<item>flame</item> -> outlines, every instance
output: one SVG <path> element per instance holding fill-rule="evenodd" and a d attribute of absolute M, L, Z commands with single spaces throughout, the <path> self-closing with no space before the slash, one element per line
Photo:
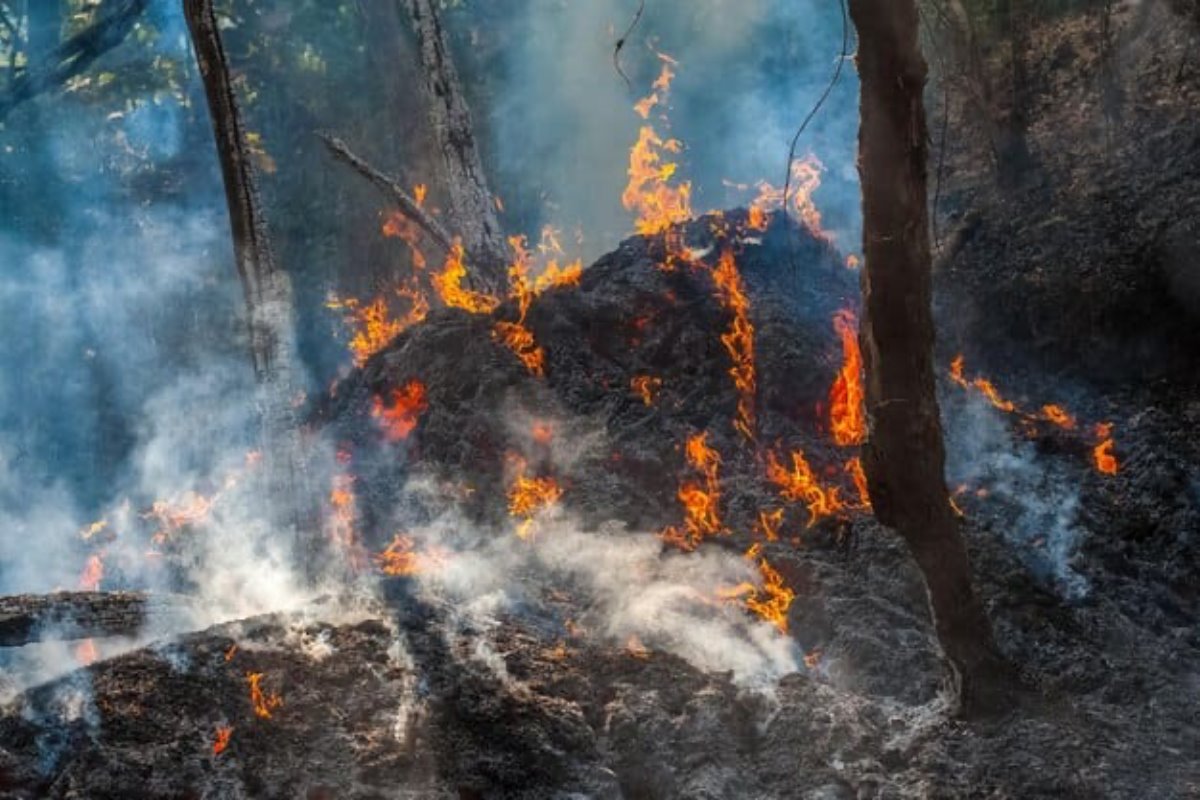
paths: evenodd
<path fill-rule="evenodd" d="M 79 531 L 79 535 L 84 541 L 88 541 L 106 529 L 109 524 L 107 519 L 103 519 L 93 522 Z"/>
<path fill-rule="evenodd" d="M 640 127 L 638 139 L 630 150 L 628 174 L 629 181 L 622 195 L 622 205 L 636 215 L 634 227 L 637 233 L 651 235 L 665 232 L 674 225 L 692 217 L 690 182 L 671 183 L 678 167 L 670 158 L 670 154 L 677 154 L 683 146 L 675 139 L 663 139 L 650 124 Z M 642 119 L 648 119 L 651 110 L 655 105 L 665 104 L 671 81 L 675 74 L 671 69 L 673 61 L 660 55 L 664 63 L 661 74 L 654 84 L 652 93 L 633 106 Z"/>
<path fill-rule="evenodd" d="M 428 188 L 424 183 L 414 185 L 413 190 L 413 197 L 417 206 L 419 207 L 423 207 L 427 196 Z"/>
<path fill-rule="evenodd" d="M 1095 435 L 1099 442 L 1093 449 L 1093 460 L 1095 467 L 1100 473 L 1111 476 L 1117 474 L 1119 470 L 1119 464 L 1114 452 L 1115 445 L 1112 435 L 1113 423 L 1100 423 L 1095 428 Z"/>
<path fill-rule="evenodd" d="M 756 370 L 754 344 L 754 327 L 749 317 L 750 303 L 743 290 L 743 285 L 732 251 L 726 248 L 721 254 L 713 276 L 722 306 L 734 315 L 729 330 L 721 336 L 721 340 L 733 363 L 729 373 L 739 394 L 737 410 L 734 427 L 748 439 L 753 439 L 755 427 Z"/>
<path fill-rule="evenodd" d="M 397 533 L 387 548 L 373 557 L 382 574 L 390 576 L 413 576 L 434 571 L 443 567 L 448 559 L 448 552 L 438 549 L 428 549 L 423 553 L 417 551 L 413 537 Z"/>
<path fill-rule="evenodd" d="M 349 346 L 355 366 L 361 367 L 376 353 L 384 349 L 394 339 L 406 330 L 424 320 L 429 312 L 429 302 L 414 278 L 408 283 L 395 288 L 395 293 L 409 302 L 409 309 L 404 316 L 397 318 L 392 317 L 387 298 L 382 294 L 364 306 L 356 297 L 340 298 L 334 295 L 327 300 L 326 307 L 346 312 L 345 323 L 353 332 Z"/>
<path fill-rule="evenodd" d="M 79 589 L 83 591 L 98 591 L 104 576 L 104 566 L 102 554 L 97 553 L 88 556 L 78 582 Z"/>
<path fill-rule="evenodd" d="M 750 583 L 744 583 L 732 588 L 717 590 L 718 597 L 725 600 L 741 600 L 747 608 L 764 620 L 773 624 L 782 633 L 788 633 L 788 621 L 787 614 L 796 596 L 795 592 L 786 585 L 780 573 L 772 567 L 766 559 L 761 557 L 761 545 L 755 544 L 745 553 L 745 558 L 757 563 L 762 581 L 761 589 Z"/>
<path fill-rule="evenodd" d="M 845 464 L 845 472 L 850 475 L 858 497 L 858 501 L 855 507 L 859 509 L 870 509 L 871 505 L 866 475 L 860 457 L 854 457 Z"/>
<path fill-rule="evenodd" d="M 535 518 L 541 511 L 554 505 L 563 496 L 563 489 L 554 478 L 546 476 L 532 478 L 525 475 L 525 466 L 523 461 L 518 461 L 518 474 L 508 491 L 508 511 L 510 515 L 521 519 L 516 531 L 518 537 L 527 541 L 532 535 Z"/>
<path fill-rule="evenodd" d="M 81 666 L 86 667 L 96 662 L 99 658 L 99 653 L 94 640 L 89 638 L 81 641 L 76 647 L 73 654 L 76 661 Z"/>
<path fill-rule="evenodd" d="M 234 730 L 232 726 L 222 726 L 217 728 L 212 748 L 213 756 L 219 756 L 227 749 Z"/>
<path fill-rule="evenodd" d="M 685 551 L 692 551 L 707 537 L 728 533 L 721 521 L 719 512 L 720 494 L 719 480 L 720 454 L 707 444 L 707 433 L 700 433 L 688 438 L 685 450 L 688 465 L 702 474 L 702 483 L 690 480 L 681 483 L 677 496 L 684 508 L 684 526 L 682 530 L 671 525 L 660 534 L 665 541 Z"/>
<path fill-rule="evenodd" d="M 964 356 L 960 354 L 951 362 L 950 377 L 954 382 L 964 388 L 975 388 L 996 408 L 1007 413 L 1017 412 L 1017 407 L 1014 403 L 1003 398 L 993 384 L 985 378 L 978 377 L 969 382 L 964 375 Z"/>
<path fill-rule="evenodd" d="M 779 538 L 779 530 L 783 521 L 785 512 L 782 508 L 770 512 L 762 511 L 759 512 L 758 520 L 754 527 L 756 533 L 760 534 L 769 542 L 776 542 Z"/>
<path fill-rule="evenodd" d="M 356 525 L 358 518 L 357 500 L 354 490 L 355 475 L 343 473 L 333 475 L 331 491 L 329 497 L 329 511 L 326 521 L 327 536 L 346 560 L 351 569 L 359 572 L 365 565 L 365 554 L 359 540 Z"/>
<path fill-rule="evenodd" d="M 832 516 L 846 508 L 837 487 L 823 487 L 816 475 L 808 463 L 802 450 L 794 450 L 791 454 L 792 467 L 790 471 L 781 464 L 773 451 L 768 452 L 767 475 L 769 480 L 779 488 L 780 496 L 791 502 L 803 502 L 807 507 L 810 517 L 808 524 L 809 528 L 822 518 Z"/>
<path fill-rule="evenodd" d="M 535 420 L 532 425 L 530 430 L 530 434 L 533 441 L 541 445 L 548 445 L 553 441 L 555 429 L 553 423 L 541 420 Z"/>
<path fill-rule="evenodd" d="M 545 354 L 543 349 L 537 345 L 532 332 L 521 323 L 497 322 L 493 329 L 493 337 L 514 352 L 530 373 L 539 378 L 545 376 Z"/>
<path fill-rule="evenodd" d="M 175 533 L 186 527 L 196 525 L 205 521 L 222 492 L 207 497 L 192 491 L 188 491 L 170 500 L 155 500 L 150 509 L 142 514 L 142 518 L 156 520 L 159 528 L 152 535 L 152 541 L 160 546 L 172 539 Z M 227 487 L 236 484 L 236 475 L 231 475 L 226 482 Z"/>
<path fill-rule="evenodd" d="M 1076 425 L 1076 421 L 1073 416 L 1066 411 L 1063 407 L 1058 405 L 1049 404 L 1042 407 L 1042 417 L 1048 421 L 1064 429 L 1069 430 L 1074 429 Z"/>
<path fill-rule="evenodd" d="M 261 687 L 262 673 L 247 673 L 246 678 L 250 688 L 250 697 L 255 715 L 262 719 L 270 719 L 273 711 L 284 705 L 282 699 L 277 693 L 265 693 Z"/>
<path fill-rule="evenodd" d="M 428 409 L 425 385 L 418 380 L 413 379 L 406 383 L 402 389 L 392 389 L 392 402 L 390 406 L 385 404 L 379 396 L 375 396 L 373 400 L 372 416 L 382 423 L 387 440 L 395 442 L 406 439 L 415 428 L 421 415 Z"/>
<path fill-rule="evenodd" d="M 636 375 L 631 380 L 631 390 L 641 398 L 644 404 L 648 407 L 653 405 L 664 381 L 660 378 L 648 375 Z"/>
<path fill-rule="evenodd" d="M 467 275 L 465 260 L 465 251 L 460 240 L 456 238 L 453 243 L 444 263 L 442 272 L 431 275 L 431 281 L 435 291 L 446 306 L 463 310 L 475 314 L 489 314 L 499 306 L 499 299 L 491 295 L 463 288 L 462 283 Z"/>
<path fill-rule="evenodd" d="M 794 160 L 791 165 L 791 180 L 788 189 L 788 199 L 794 213 L 815 237 L 828 241 L 832 238 L 823 228 L 821 214 L 813 199 L 813 194 L 821 185 L 824 166 L 815 156 L 810 154 Z M 767 227 L 769 213 L 782 209 L 784 200 L 784 189 L 761 180 L 756 186 L 759 193 L 750 205 L 748 228 L 762 232 Z"/>
<path fill-rule="evenodd" d="M 863 363 L 858 341 L 858 322 L 855 314 L 850 309 L 844 309 L 834 314 L 833 323 L 836 331 L 841 340 L 843 355 L 843 364 L 830 390 L 829 398 L 830 408 L 830 426 L 835 442 L 842 447 L 862 444 L 866 436 L 866 421 L 864 407 L 864 392 L 862 380 Z"/>

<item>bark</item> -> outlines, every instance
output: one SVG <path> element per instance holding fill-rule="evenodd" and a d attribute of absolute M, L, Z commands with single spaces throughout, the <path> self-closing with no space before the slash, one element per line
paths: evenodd
<path fill-rule="evenodd" d="M 927 133 L 923 99 L 927 68 L 918 44 L 918 15 L 915 0 L 850 0 L 850 13 L 859 35 L 857 61 L 861 84 L 859 167 L 863 198 L 864 230 L 863 315 L 860 335 L 866 371 L 866 401 L 870 429 L 863 455 L 871 499 L 879 521 L 900 532 L 923 575 L 937 635 L 948 662 L 962 712 L 969 715 L 1002 707 L 1008 673 L 994 646 L 990 625 L 972 582 L 970 561 L 946 488 L 944 473 L 945 456 L 934 378 L 931 259 L 927 197 Z"/>
<path fill-rule="evenodd" d="M 462 238 L 464 248 L 475 270 L 475 278 L 480 287 L 492 291 L 501 291 L 505 285 L 507 253 L 502 229 L 499 223 L 476 143 L 471 114 L 456 70 L 437 8 L 437 0 L 405 0 L 412 20 L 422 64 L 432 129 L 443 161 L 448 188 L 451 220 Z"/>
<path fill-rule="evenodd" d="M 294 337 L 292 288 L 288 274 L 276 264 L 261 206 L 256 173 L 246 145 L 245 130 L 228 63 L 211 0 L 184 0 L 184 8 L 207 98 L 226 193 L 236 265 L 246 301 L 250 348 L 258 385 L 258 410 L 261 418 L 269 505 L 276 522 L 292 528 L 298 556 L 308 569 L 315 569 L 319 548 L 316 534 L 301 539 L 301 532 L 317 530 L 311 504 L 316 501 L 307 484 L 306 458 L 294 402 L 301 391 Z"/>
<path fill-rule="evenodd" d="M 109 0 L 102 8 L 97 19 L 92 25 L 53 48 L 43 51 L 45 44 L 57 39 L 61 18 L 57 2 L 50 0 L 35 0 L 31 6 L 29 18 L 30 30 L 29 45 L 31 54 L 47 53 L 37 59 L 13 81 L 0 100 L 0 121 L 4 120 L 12 111 L 26 101 L 62 86 L 65 82 L 87 70 L 97 59 L 123 42 L 147 7 L 149 0 Z"/>
<path fill-rule="evenodd" d="M 154 595 L 138 592 L 61 592 L 48 595 L 21 595 L 0 597 L 0 647 L 20 647 L 34 642 L 79 639 L 93 637 L 136 636 L 147 624 L 177 627 L 179 623 L 186 620 L 193 607 L 188 599 L 180 596 Z"/>

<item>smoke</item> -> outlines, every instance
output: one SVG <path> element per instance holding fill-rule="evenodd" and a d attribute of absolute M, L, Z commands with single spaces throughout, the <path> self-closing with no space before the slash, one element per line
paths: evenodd
<path fill-rule="evenodd" d="M 679 62 L 670 100 L 671 135 L 685 142 L 679 176 L 694 181 L 696 210 L 748 204 L 749 195 L 728 191 L 724 182 L 784 184 L 790 139 L 829 82 L 842 49 L 842 16 L 838 4 L 804 0 L 697 0 L 685 3 L 647 2 L 643 18 L 622 49 L 621 64 L 633 84 L 628 89 L 613 65 L 613 43 L 626 31 L 637 10 L 638 0 L 598 3 L 522 0 L 475 22 L 470 16 L 488 12 L 471 10 L 447 24 L 487 25 L 502 47 L 492 58 L 464 48 L 470 77 L 487 84 L 485 123 L 501 195 L 527 231 L 545 222 L 584 231 L 589 258 L 609 250 L 630 230 L 629 215 L 620 205 L 630 149 L 643 122 L 631 106 L 648 93 L 661 65 L 655 52 L 665 52 Z M 826 105 L 799 142 L 798 158 L 810 152 L 825 163 L 824 183 L 815 198 L 843 249 L 856 249 L 860 227 L 856 170 L 857 79 L 853 69 L 846 68 Z"/>

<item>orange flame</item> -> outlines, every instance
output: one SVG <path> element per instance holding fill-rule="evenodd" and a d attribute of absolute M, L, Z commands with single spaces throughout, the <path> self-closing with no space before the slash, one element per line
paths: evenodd
<path fill-rule="evenodd" d="M 564 493 L 562 488 L 553 477 L 526 477 L 525 472 L 525 465 L 523 461 L 518 460 L 518 473 L 508 492 L 508 511 L 510 515 L 521 519 L 516 531 L 518 537 L 527 541 L 532 535 L 536 516 L 543 510 L 556 504 Z"/>
<path fill-rule="evenodd" d="M 774 452 L 768 452 L 767 475 L 769 480 L 779 488 L 780 496 L 791 502 L 804 502 L 809 512 L 809 528 L 821 519 L 838 513 L 846 508 L 837 487 L 823 487 L 800 449 L 791 452 L 792 467 L 790 471 L 782 465 Z"/>
<path fill-rule="evenodd" d="M 553 423 L 542 420 L 536 420 L 531 424 L 530 434 L 533 441 L 541 445 L 548 445 L 553 441 L 555 429 Z"/>
<path fill-rule="evenodd" d="M 219 756 L 226 750 L 230 742 L 233 732 L 233 727 L 229 726 L 222 726 L 217 728 L 212 748 L 213 756 Z"/>
<path fill-rule="evenodd" d="M 537 345 L 532 332 L 521 323 L 503 322 L 497 322 L 493 329 L 493 337 L 511 350 L 531 374 L 539 378 L 545 376 L 545 351 Z"/>
<path fill-rule="evenodd" d="M 356 526 L 358 516 L 357 501 L 354 489 L 355 476 L 350 474 L 335 474 L 332 480 L 332 486 L 329 498 L 329 514 L 326 522 L 327 534 L 352 569 L 359 572 L 365 565 L 365 554 L 359 541 Z"/>
<path fill-rule="evenodd" d="M 756 533 L 760 534 L 769 542 L 776 542 L 779 538 L 779 529 L 782 524 L 785 512 L 784 509 L 778 509 L 770 512 L 762 511 L 759 512 L 758 520 L 754 527 Z"/>
<path fill-rule="evenodd" d="M 398 441 L 406 439 L 416 427 L 420 417 L 428 408 L 425 385 L 416 379 L 409 381 L 402 389 L 392 389 L 392 402 L 390 406 L 385 404 L 381 398 L 377 396 L 373 399 L 372 415 L 383 424 L 386 438 L 390 441 Z"/>
<path fill-rule="evenodd" d="M 748 439 L 753 439 L 755 427 L 755 399 L 757 387 L 754 342 L 754 327 L 749 317 L 750 306 L 732 251 L 726 248 L 721 254 L 713 276 L 722 306 L 734 315 L 729 330 L 721 336 L 721 340 L 733 363 L 729 373 L 739 394 L 737 410 L 734 427 Z"/>
<path fill-rule="evenodd" d="M 273 711 L 283 706 L 282 698 L 276 693 L 265 693 L 261 686 L 263 673 L 247 673 L 246 678 L 250 688 L 250 697 L 255 715 L 262 719 L 270 719 Z"/>
<path fill-rule="evenodd" d="M 705 537 L 727 533 L 721 521 L 719 511 L 720 496 L 719 471 L 721 460 L 720 454 L 707 444 L 707 433 L 700 433 L 688 438 L 685 450 L 688 465 L 701 473 L 703 482 L 683 481 L 676 495 L 684 507 L 684 526 L 682 530 L 671 525 L 661 533 L 663 540 L 685 551 L 695 550 Z"/>
<path fill-rule="evenodd" d="M 644 404 L 648 407 L 653 405 L 662 386 L 663 380 L 660 378 L 648 375 L 636 375 L 631 380 L 631 390 L 641 398 Z"/>
<path fill-rule="evenodd" d="M 638 139 L 630 151 L 628 174 L 629 181 L 622 195 L 623 206 L 636 215 L 634 227 L 637 233 L 650 235 L 665 232 L 672 226 L 691 218 L 691 183 L 686 181 L 672 186 L 671 181 L 677 170 L 677 164 L 669 160 L 669 154 L 679 153 L 683 145 L 675 139 L 662 139 L 652 126 L 646 125 L 640 128 Z M 670 68 L 673 62 L 663 57 L 664 65 L 650 95 L 635 104 L 635 111 L 645 120 L 653 107 L 665 103 L 674 73 Z"/>
<path fill-rule="evenodd" d="M 855 456 L 845 464 L 845 472 L 850 475 L 858 497 L 858 501 L 855 507 L 859 509 L 869 509 L 871 505 L 867 480 L 861 459 Z"/>
<path fill-rule="evenodd" d="M 1114 451 L 1115 445 L 1112 435 L 1112 423 L 1101 423 L 1096 426 L 1095 431 L 1096 438 L 1101 441 L 1093 448 L 1093 461 L 1096 468 L 1100 473 L 1111 476 L 1117 474 L 1119 470 L 1119 464 Z"/>
<path fill-rule="evenodd" d="M 88 541 L 106 529 L 109 524 L 107 519 L 102 519 L 93 522 L 83 528 L 79 531 L 79 535 L 84 541 Z"/>
<path fill-rule="evenodd" d="M 327 308 L 346 311 L 345 323 L 353 333 L 349 346 L 355 365 L 361 367 L 376 353 L 382 350 L 404 331 L 424 320 L 429 312 L 429 302 L 414 280 L 395 289 L 396 294 L 409 301 L 409 309 L 403 317 L 393 318 L 386 296 L 380 295 L 364 307 L 357 298 L 340 298 L 332 295 L 326 303 Z"/>
<path fill-rule="evenodd" d="M 448 559 L 448 553 L 439 549 L 428 549 L 424 552 L 418 552 L 413 537 L 397 533 L 387 548 L 373 557 L 382 574 L 390 576 L 413 576 L 434 571 L 443 567 Z"/>
<path fill-rule="evenodd" d="M 779 572 L 772 567 L 766 559 L 761 557 L 761 545 L 755 543 L 744 556 L 749 560 L 757 562 L 763 584 L 761 589 L 749 583 L 744 583 L 732 588 L 718 590 L 718 597 L 727 600 L 741 599 L 746 608 L 764 620 L 773 624 L 782 633 L 788 633 L 788 612 L 796 596 L 795 592 L 787 586 Z"/>
<path fill-rule="evenodd" d="M 830 390 L 830 425 L 835 442 L 842 447 L 862 444 L 866 436 L 866 425 L 862 376 L 863 363 L 858 341 L 858 325 L 856 315 L 847 308 L 835 313 L 833 320 L 835 329 L 841 340 L 843 352 L 843 365 Z"/>
<path fill-rule="evenodd" d="M 1069 430 L 1074 429 L 1076 425 L 1076 421 L 1073 416 L 1066 411 L 1062 406 L 1050 404 L 1042 406 L 1042 415 L 1044 419 L 1064 429 Z"/>
<path fill-rule="evenodd" d="M 795 214 L 814 236 L 828 241 L 831 237 L 823 228 L 821 214 L 813 199 L 813 194 L 821 185 L 821 176 L 825 166 L 811 154 L 793 161 L 791 167 L 791 181 L 788 190 L 788 200 Z M 784 188 L 775 187 L 764 181 L 757 183 L 758 195 L 750 205 L 748 227 L 753 230 L 765 230 L 768 223 L 768 213 L 782 209 L 784 199 Z"/>
<path fill-rule="evenodd" d="M 80 590 L 93 592 L 98 591 L 104 576 L 104 566 L 103 559 L 101 554 L 93 554 L 87 557 L 84 569 L 79 578 L 78 585 Z"/>
<path fill-rule="evenodd" d="M 199 524 L 207 519 L 214 505 L 220 496 L 220 492 L 210 497 L 203 496 L 193 491 L 189 491 L 169 500 L 156 500 L 148 511 L 141 515 L 143 519 L 151 519 L 157 522 L 158 528 L 151 537 L 155 544 L 164 544 L 183 528 Z M 236 484 L 236 478 L 232 476 L 226 485 Z"/>
<path fill-rule="evenodd" d="M 94 640 L 89 638 L 80 642 L 76 647 L 74 651 L 74 657 L 77 663 L 84 667 L 89 666 L 97 661 L 99 657 L 99 653 Z"/>
<path fill-rule="evenodd" d="M 465 251 L 460 240 L 456 238 L 445 260 L 442 272 L 431 275 L 433 288 L 446 306 L 463 310 L 475 314 L 489 314 L 499 306 L 499 299 L 491 295 L 463 288 L 462 283 L 467 276 L 465 261 Z"/>

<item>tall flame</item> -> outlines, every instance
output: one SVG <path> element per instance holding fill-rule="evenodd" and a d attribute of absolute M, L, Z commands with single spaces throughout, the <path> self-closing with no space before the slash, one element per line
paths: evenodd
<path fill-rule="evenodd" d="M 841 446 L 859 445 L 865 440 L 866 430 L 862 376 L 863 363 L 858 341 L 858 325 L 856 315 L 847 308 L 835 313 L 833 320 L 835 329 L 841 340 L 843 352 L 843 364 L 830 390 L 830 426 L 835 442 Z"/>
<path fill-rule="evenodd" d="M 700 433 L 692 436 L 686 441 L 685 452 L 688 465 L 700 473 L 701 481 L 687 480 L 681 483 L 677 496 L 684 509 L 684 527 L 680 529 L 673 526 L 668 527 L 660 534 L 665 541 L 687 551 L 695 550 L 705 538 L 728 533 L 721 521 L 719 509 L 720 499 L 719 471 L 721 462 L 720 454 L 707 443 L 707 433 Z"/>
<path fill-rule="evenodd" d="M 681 151 L 682 144 L 674 139 L 663 139 L 650 124 L 640 127 L 638 139 L 630 150 L 627 186 L 622 195 L 622 202 L 625 208 L 636 215 L 634 226 L 637 233 L 651 235 L 665 232 L 672 226 L 691 218 L 691 183 L 686 181 L 671 185 L 678 167 L 670 158 Z M 660 55 L 663 62 L 662 72 L 655 82 L 652 93 L 635 104 L 635 111 L 647 120 L 653 106 L 665 104 L 674 73 L 671 68 L 673 60 Z"/>
<path fill-rule="evenodd" d="M 517 536 L 523 540 L 528 540 L 532 535 L 536 518 L 539 513 L 557 503 L 564 493 L 563 489 L 555 479 L 548 476 L 530 477 L 525 474 L 525 464 L 522 459 L 516 458 L 516 476 L 508 491 L 508 511 L 510 515 L 521 520 L 516 530 Z"/>
<path fill-rule="evenodd" d="M 385 403 L 379 396 L 374 396 L 372 414 L 383 426 L 386 438 L 390 441 L 399 441 L 407 438 L 415 428 L 421 416 L 428 408 L 425 385 L 420 380 L 412 379 L 401 388 L 392 390 L 392 401 L 390 405 Z"/>
<path fill-rule="evenodd" d="M 79 589 L 83 591 L 98 591 L 104 576 L 104 562 L 101 554 L 96 553 L 88 556 L 78 582 Z"/>
<path fill-rule="evenodd" d="M 283 706 L 282 698 L 274 692 L 268 693 L 262 689 L 261 682 L 264 677 L 262 673 L 252 673 L 246 673 L 246 678 L 249 685 L 251 702 L 255 715 L 263 719 L 270 719 L 273 711 Z"/>
<path fill-rule="evenodd" d="M 721 340 L 733 364 L 729 372 L 739 396 L 734 427 L 748 439 L 753 439 L 755 431 L 755 400 L 757 388 L 754 341 L 755 329 L 749 317 L 750 306 L 732 251 L 726 248 L 721 254 L 713 276 L 722 306 L 734 316 L 728 331 L 721 336 Z"/>
<path fill-rule="evenodd" d="M 465 257 L 465 250 L 460 240 L 456 238 L 453 243 L 444 263 L 442 272 L 431 275 L 431 281 L 435 291 L 446 306 L 463 310 L 475 314 L 489 314 L 499 306 L 499 299 L 491 295 L 466 289 L 461 285 L 467 276 Z"/>

